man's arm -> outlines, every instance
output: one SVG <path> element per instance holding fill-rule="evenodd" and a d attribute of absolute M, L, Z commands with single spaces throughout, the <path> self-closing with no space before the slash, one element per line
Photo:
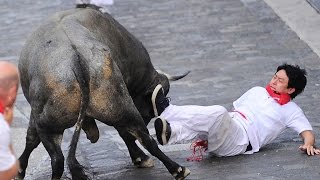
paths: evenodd
<path fill-rule="evenodd" d="M 9 169 L 4 171 L 0 171 L 0 179 L 3 180 L 10 180 L 14 178 L 17 174 L 19 169 L 19 164 L 18 159 L 15 164 Z"/>
<path fill-rule="evenodd" d="M 17 159 L 14 164 L 8 169 L 3 171 L 0 171 L 0 180 L 10 180 L 14 178 L 17 174 L 19 169 L 19 162 Z M 9 146 L 11 153 L 9 154 L 13 155 L 14 154 L 13 151 L 12 144 L 10 144 Z"/>
<path fill-rule="evenodd" d="M 14 164 L 8 169 L 4 171 L 0 171 L 0 180 L 10 180 L 14 178 L 18 174 L 19 166 L 19 162 L 17 159 Z M 5 119 L 9 125 L 10 126 L 12 122 L 13 118 L 13 107 L 6 107 L 3 115 Z M 9 148 L 12 155 L 14 155 L 14 152 L 12 144 L 9 144 Z"/>
<path fill-rule="evenodd" d="M 0 171 L 0 180 L 10 180 L 15 178 L 18 173 L 18 172 L 20 165 L 19 167 L 19 162 L 17 159 L 14 164 L 8 169 L 3 171 Z M 13 153 L 14 155 L 12 144 L 9 145 L 9 147 L 12 155 Z"/>
<path fill-rule="evenodd" d="M 316 149 L 314 146 L 315 142 L 315 138 L 313 132 L 310 130 L 305 130 L 307 131 L 303 131 L 300 135 L 302 138 L 304 142 L 304 144 L 299 147 L 300 150 L 305 152 L 309 155 L 311 155 L 320 154 L 320 149 Z"/>

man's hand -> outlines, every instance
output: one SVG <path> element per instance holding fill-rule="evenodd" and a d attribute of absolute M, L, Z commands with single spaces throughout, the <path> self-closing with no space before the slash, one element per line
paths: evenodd
<path fill-rule="evenodd" d="M 318 149 L 314 146 L 315 142 L 315 138 L 313 132 L 310 130 L 305 130 L 307 131 L 303 131 L 300 135 L 302 138 L 304 142 L 304 144 L 299 147 L 300 150 L 305 152 L 309 155 L 313 155 L 317 154 L 316 155 L 320 154 L 320 149 Z"/>
<path fill-rule="evenodd" d="M 4 117 L 8 124 L 11 125 L 13 118 L 13 107 L 6 107 L 4 111 Z"/>
<path fill-rule="evenodd" d="M 310 155 L 314 156 L 312 155 L 319 155 L 320 153 L 320 149 L 314 148 L 316 147 L 309 145 L 304 145 L 306 144 L 299 146 L 299 148 L 300 150 L 305 152 L 306 153 L 310 156 Z"/>

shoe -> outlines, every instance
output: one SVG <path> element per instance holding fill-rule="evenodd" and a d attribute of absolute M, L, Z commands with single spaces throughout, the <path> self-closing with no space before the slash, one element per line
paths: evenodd
<path fill-rule="evenodd" d="M 171 128 L 169 123 L 164 119 L 160 117 L 159 117 L 155 120 L 154 125 L 157 139 L 160 144 L 163 145 L 167 144 L 170 138 L 171 134 Z"/>
<path fill-rule="evenodd" d="M 154 113 L 155 117 L 158 117 L 165 109 L 165 108 L 169 106 L 169 103 L 170 99 L 166 97 L 164 93 L 164 89 L 163 89 L 161 84 L 158 84 L 155 88 L 152 94 L 151 100 L 152 102 Z"/>

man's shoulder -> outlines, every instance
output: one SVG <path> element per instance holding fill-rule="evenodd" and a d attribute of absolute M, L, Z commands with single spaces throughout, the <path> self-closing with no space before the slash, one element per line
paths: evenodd
<path fill-rule="evenodd" d="M 284 110 L 289 111 L 293 111 L 294 112 L 298 111 L 302 111 L 302 110 L 295 102 L 291 101 L 289 101 L 289 102 L 285 104 L 282 106 Z"/>

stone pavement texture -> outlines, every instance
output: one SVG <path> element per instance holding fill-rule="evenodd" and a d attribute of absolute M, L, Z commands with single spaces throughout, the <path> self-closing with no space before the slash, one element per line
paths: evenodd
<path fill-rule="evenodd" d="M 151 1 L 145 0 L 115 0 L 113 5 L 107 7 L 111 14 L 143 43 L 150 54 L 154 66 L 172 74 L 182 73 L 190 69 L 192 71 L 186 78 L 173 83 L 169 94 L 173 104 L 183 105 L 190 104 L 206 105 L 221 104 L 230 109 L 232 102 L 252 86 L 264 86 L 270 79 L 278 65 L 284 62 L 298 64 L 307 69 L 308 73 L 308 84 L 303 94 L 297 97 L 295 101 L 304 111 L 314 128 L 315 134 L 320 139 L 319 111 L 320 85 L 320 36 L 317 32 L 320 28 L 320 16 L 305 0 L 197 0 L 160 0 Z M 185 159 L 191 155 L 188 144 L 160 147 L 165 153 L 175 161 L 189 168 L 191 172 L 187 179 L 320 179 L 320 156 L 309 157 L 299 152 L 297 147 L 303 142 L 295 132 L 288 130 L 273 142 L 254 155 L 244 155 L 220 158 L 206 156 L 205 160 L 198 162 L 189 162 Z M 87 169 L 89 176 L 93 179 L 173 179 L 160 161 L 154 158 L 155 168 L 141 169 L 135 168 L 130 161 L 127 149 L 115 130 L 111 127 L 99 124 L 101 136 L 97 144 L 90 144 L 82 134 L 78 148 L 77 156 L 79 160 Z M 74 1 L 52 0 L 1 0 L 0 5 L 0 59 L 5 59 L 17 64 L 21 50 L 28 35 L 48 16 L 58 11 L 74 7 Z M 26 101 L 20 89 L 15 111 L 15 120 L 12 130 L 13 143 L 18 157 L 23 150 L 30 111 L 30 107 Z M 26 179 L 49 179 L 51 175 L 50 159 L 43 146 L 39 145 L 30 158 Z M 65 131 L 62 148 L 66 154 L 69 142 L 73 129 Z M 66 167 L 62 180 L 71 178 Z M 154 129 L 152 123 L 147 126 L 154 135 Z"/>

